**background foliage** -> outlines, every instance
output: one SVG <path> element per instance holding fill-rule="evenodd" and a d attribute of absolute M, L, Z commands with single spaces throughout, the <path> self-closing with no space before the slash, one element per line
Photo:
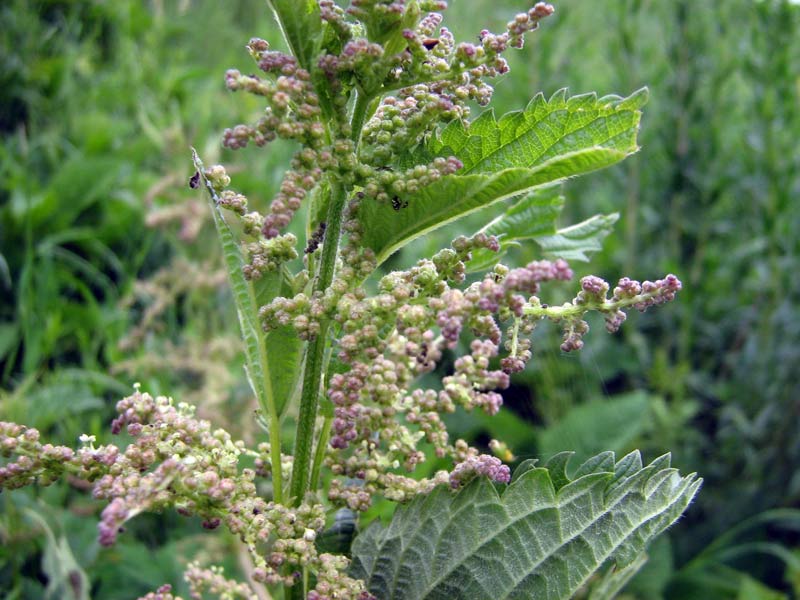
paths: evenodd
<path fill-rule="evenodd" d="M 800 359 L 800 149 L 800 6 L 784 0 L 709 2 L 637 0 L 560 1 L 555 14 L 513 59 L 511 76 L 496 85 L 496 112 L 522 108 L 537 90 L 628 94 L 646 84 L 651 91 L 640 138 L 642 150 L 619 167 L 565 185 L 565 223 L 619 211 L 619 222 L 589 266 L 574 262 L 579 275 L 657 277 L 672 270 L 685 282 L 678 303 L 628 323 L 617 337 L 595 332 L 580 355 L 560 356 L 552 331 L 538 330 L 533 365 L 506 395 L 506 409 L 493 419 L 460 416 L 449 425 L 480 443 L 502 437 L 519 458 L 544 457 L 569 448 L 585 457 L 604 450 L 642 449 L 647 459 L 672 449 L 675 467 L 700 473 L 707 483 L 686 518 L 650 550 L 651 561 L 623 593 L 635 598 L 785 598 L 800 594 L 797 505 L 800 500 L 800 386 L 795 382 Z M 0 325 L 0 419 L 26 422 L 54 441 L 71 444 L 85 431 L 104 441 L 113 404 L 137 380 L 147 389 L 198 402 L 205 414 L 248 438 L 254 426 L 231 418 L 249 410 L 235 323 L 203 199 L 187 188 L 190 144 L 206 158 L 227 163 L 238 187 L 252 199 L 269 200 L 288 155 L 278 146 L 234 154 L 219 148 L 220 130 L 259 112 L 256 99 L 226 93 L 221 78 L 227 67 L 250 68 L 243 44 L 255 35 L 280 43 L 263 2 L 194 0 L 42 1 L 10 0 L 0 7 Z M 177 583 L 186 560 L 213 556 L 246 571 L 232 541 L 204 535 L 198 524 L 172 515 L 139 518 L 115 548 L 101 552 L 94 541 L 96 503 L 70 484 L 0 496 L 0 586 L 8 598 L 83 597 L 67 584 L 71 571 L 87 573 L 92 598 L 131 598 L 165 581 Z M 498 30 L 521 3 L 502 0 L 452 0 L 447 21 L 465 38 L 484 26 Z M 459 231 L 479 230 L 492 215 L 477 214 L 468 223 L 420 240 L 387 263 L 387 268 L 412 263 L 416 252 L 432 253 Z M 513 261 L 538 257 L 537 245 L 511 250 Z"/>

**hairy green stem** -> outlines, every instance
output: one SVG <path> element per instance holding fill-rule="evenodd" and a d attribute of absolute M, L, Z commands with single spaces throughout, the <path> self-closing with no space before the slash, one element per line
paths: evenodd
<path fill-rule="evenodd" d="M 559 306 L 554 306 L 539 304 L 528 304 L 522 308 L 524 314 L 538 318 L 548 318 L 556 321 L 564 319 L 579 317 L 592 309 L 602 313 L 611 312 L 645 302 L 653 298 L 655 294 L 651 293 L 642 293 L 635 296 L 614 301 L 606 300 L 601 302 L 591 301 L 581 304 L 565 303 Z"/>
<path fill-rule="evenodd" d="M 317 413 L 329 322 L 323 318 L 320 323 L 320 332 L 307 346 L 299 413 L 296 431 L 294 453 L 294 463 L 290 488 L 290 499 L 296 505 L 300 504 L 308 488 L 314 430 Z M 313 287 L 314 292 L 324 292 L 332 283 L 346 197 L 346 192 L 340 183 L 334 181 L 331 185 L 331 196 L 328 209 L 326 234 L 323 244 L 318 274 Z"/>
<path fill-rule="evenodd" d="M 320 323 L 320 332 L 307 346 L 299 413 L 295 437 L 294 462 L 289 494 L 292 502 L 296 505 L 301 503 L 312 479 L 318 480 L 320 464 L 314 464 L 317 471 L 316 478 L 311 477 L 311 456 L 316 418 L 318 412 L 320 389 L 324 368 L 329 322 L 324 317 Z M 330 198 L 327 215 L 327 226 L 320 259 L 318 273 L 313 286 L 313 292 L 324 292 L 332 282 L 338 250 L 347 192 L 341 183 L 333 181 L 330 187 Z M 357 146 L 361 130 L 369 112 L 373 100 L 369 96 L 358 93 L 351 119 L 353 141 Z M 324 453 L 324 447 L 326 434 L 324 428 L 316 447 Z"/>
<path fill-rule="evenodd" d="M 352 116 L 352 138 L 357 147 L 365 121 L 374 110 L 371 106 L 374 98 L 359 90 L 357 94 Z"/>
<path fill-rule="evenodd" d="M 520 321 L 518 318 L 514 318 L 513 331 L 511 343 L 510 353 L 512 356 L 516 356 L 518 345 L 519 331 L 519 327 Z"/>

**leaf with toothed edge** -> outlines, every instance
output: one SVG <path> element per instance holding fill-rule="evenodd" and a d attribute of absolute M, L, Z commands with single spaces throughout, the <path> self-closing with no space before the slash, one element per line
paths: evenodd
<path fill-rule="evenodd" d="M 318 49 L 319 40 L 322 29 L 322 22 L 319 12 L 319 6 L 317 0 L 269 0 L 270 5 L 274 12 L 279 26 L 288 44 L 301 67 L 309 71 L 312 71 L 312 62 Z"/>
<path fill-rule="evenodd" d="M 240 248 L 219 207 L 219 199 L 216 191 L 206 177 L 203 164 L 196 152 L 192 149 L 194 166 L 208 193 L 213 218 L 222 249 L 224 261 L 237 311 L 245 352 L 245 367 L 248 380 L 261 405 L 265 405 L 267 389 L 274 400 L 277 415 L 282 415 L 289 403 L 294 391 L 293 387 L 296 377 L 291 376 L 300 368 L 302 344 L 295 330 L 287 326 L 268 333 L 263 332 L 256 316 L 258 307 L 269 302 L 278 295 L 290 295 L 291 285 L 288 274 L 285 269 L 267 273 L 255 282 L 246 280 L 241 269 L 244 263 Z"/>
<path fill-rule="evenodd" d="M 604 453 L 586 461 L 571 477 L 567 475 L 568 454 L 555 455 L 542 469 L 527 461 L 515 473 L 511 484 L 497 488 L 485 478 L 478 478 L 456 494 L 443 485 L 399 508 L 387 528 L 375 522 L 354 540 L 350 575 L 365 580 L 368 590 L 382 600 L 425 600 L 448 599 L 491 600 L 533 598 L 551 600 L 569 599 L 595 573 L 612 562 L 620 571 L 635 562 L 651 540 L 681 516 L 703 482 L 693 474 L 683 477 L 670 467 L 669 454 L 644 467 L 637 451 L 615 461 L 613 453 Z"/>
<path fill-rule="evenodd" d="M 548 257 L 557 258 L 573 261 L 588 261 L 588 254 L 601 250 L 604 238 L 613 230 L 618 214 L 596 215 L 574 225 L 556 229 L 555 222 L 564 205 L 564 198 L 561 192 L 561 184 L 556 184 L 533 190 L 515 202 L 503 213 L 481 228 L 478 233 L 497 236 L 500 247 L 498 253 L 481 247 L 475 250 L 466 265 L 468 273 L 489 269 L 500 261 L 510 249 L 528 241 L 536 242 Z"/>
<path fill-rule="evenodd" d="M 499 120 L 488 110 L 468 125 L 457 120 L 447 126 L 438 137 L 430 140 L 425 151 L 432 156 L 456 156 L 465 166 L 455 174 L 444 177 L 402 198 L 404 208 L 395 211 L 390 204 L 366 200 L 359 206 L 358 217 L 364 229 L 363 243 L 375 251 L 379 264 L 404 245 L 422 235 L 503 199 L 518 196 L 531 190 L 615 164 L 638 149 L 636 141 L 641 113 L 640 109 L 646 101 L 647 93 L 645 88 L 626 98 L 610 97 L 598 98 L 593 93 L 568 98 L 564 89 L 547 100 L 541 95 L 536 96 L 524 110 L 507 114 Z"/>

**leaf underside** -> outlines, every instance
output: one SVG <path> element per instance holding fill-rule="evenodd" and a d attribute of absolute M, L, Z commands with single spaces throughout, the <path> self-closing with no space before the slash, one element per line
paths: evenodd
<path fill-rule="evenodd" d="M 604 238 L 612 231 L 619 214 L 595 215 L 577 224 L 556 229 L 556 221 L 565 203 L 561 184 L 557 183 L 532 190 L 512 203 L 505 211 L 479 230 L 483 234 L 496 236 L 500 245 L 499 251 L 495 252 L 482 248 L 473 250 L 471 259 L 466 264 L 468 272 L 485 270 L 500 261 L 511 248 L 533 240 L 547 256 L 574 261 L 587 261 L 589 254 L 601 250 Z"/>
<path fill-rule="evenodd" d="M 456 494 L 444 485 L 398 509 L 388 527 L 373 522 L 353 543 L 350 575 L 365 580 L 369 591 L 381 600 L 462 599 L 466 600 L 533 599 L 554 600 L 568 599 L 587 582 L 588 578 L 612 560 L 620 570 L 634 562 L 651 540 L 681 516 L 703 482 L 693 474 L 682 478 L 670 465 L 670 455 L 662 456 L 643 469 L 639 452 L 632 452 L 617 462 L 609 451 L 587 460 L 570 478 L 565 468 L 571 453 L 557 454 L 542 469 L 527 460 L 516 470 L 511 484 L 501 493 L 485 478 L 478 478 Z"/>
<path fill-rule="evenodd" d="M 614 164 L 638 149 L 636 141 L 641 113 L 640 109 L 646 100 L 646 90 L 641 90 L 628 98 L 610 97 L 598 98 L 593 93 L 567 98 L 563 89 L 547 100 L 540 94 L 533 99 L 525 110 L 511 113 L 496 121 L 493 111 L 487 111 L 467 126 L 460 122 L 452 122 L 423 152 L 435 156 L 457 156 L 465 166 L 458 173 L 443 178 L 402 199 L 404 208 L 395 211 L 390 203 L 364 202 L 359 209 L 359 217 L 364 229 L 364 244 L 374 250 L 380 263 L 398 249 L 421 235 L 503 199 L 519 195 L 530 190 Z"/>
<path fill-rule="evenodd" d="M 263 332 L 256 316 L 258 307 L 269 302 L 278 295 L 289 295 L 290 284 L 286 272 L 282 270 L 268 273 L 254 283 L 246 280 L 242 271 L 244 260 L 240 248 L 232 231 L 222 215 L 217 194 L 205 175 L 203 164 L 193 148 L 193 162 L 209 195 L 210 208 L 220 242 L 236 308 L 244 346 L 247 376 L 254 393 L 263 407 L 267 402 L 267 393 L 274 403 L 277 415 L 281 415 L 289 404 L 293 390 L 294 375 L 299 368 L 302 344 L 295 331 L 287 326 L 267 333 Z"/>
<path fill-rule="evenodd" d="M 310 71 L 317 47 L 322 21 L 319 15 L 319 4 L 313 0 L 268 0 L 276 16 L 276 20 L 290 48 L 302 67 Z"/>

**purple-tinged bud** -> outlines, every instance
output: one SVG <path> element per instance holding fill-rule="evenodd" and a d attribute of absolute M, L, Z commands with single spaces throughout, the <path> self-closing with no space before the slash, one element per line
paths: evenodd
<path fill-rule="evenodd" d="M 505 465 L 497 458 L 490 455 L 483 454 L 476 456 L 469 456 L 455 467 L 450 476 L 450 484 L 453 488 L 457 488 L 461 487 L 473 479 L 477 476 L 486 476 L 494 481 L 502 483 L 507 483 L 511 480 L 511 475 L 509 467 Z"/>

